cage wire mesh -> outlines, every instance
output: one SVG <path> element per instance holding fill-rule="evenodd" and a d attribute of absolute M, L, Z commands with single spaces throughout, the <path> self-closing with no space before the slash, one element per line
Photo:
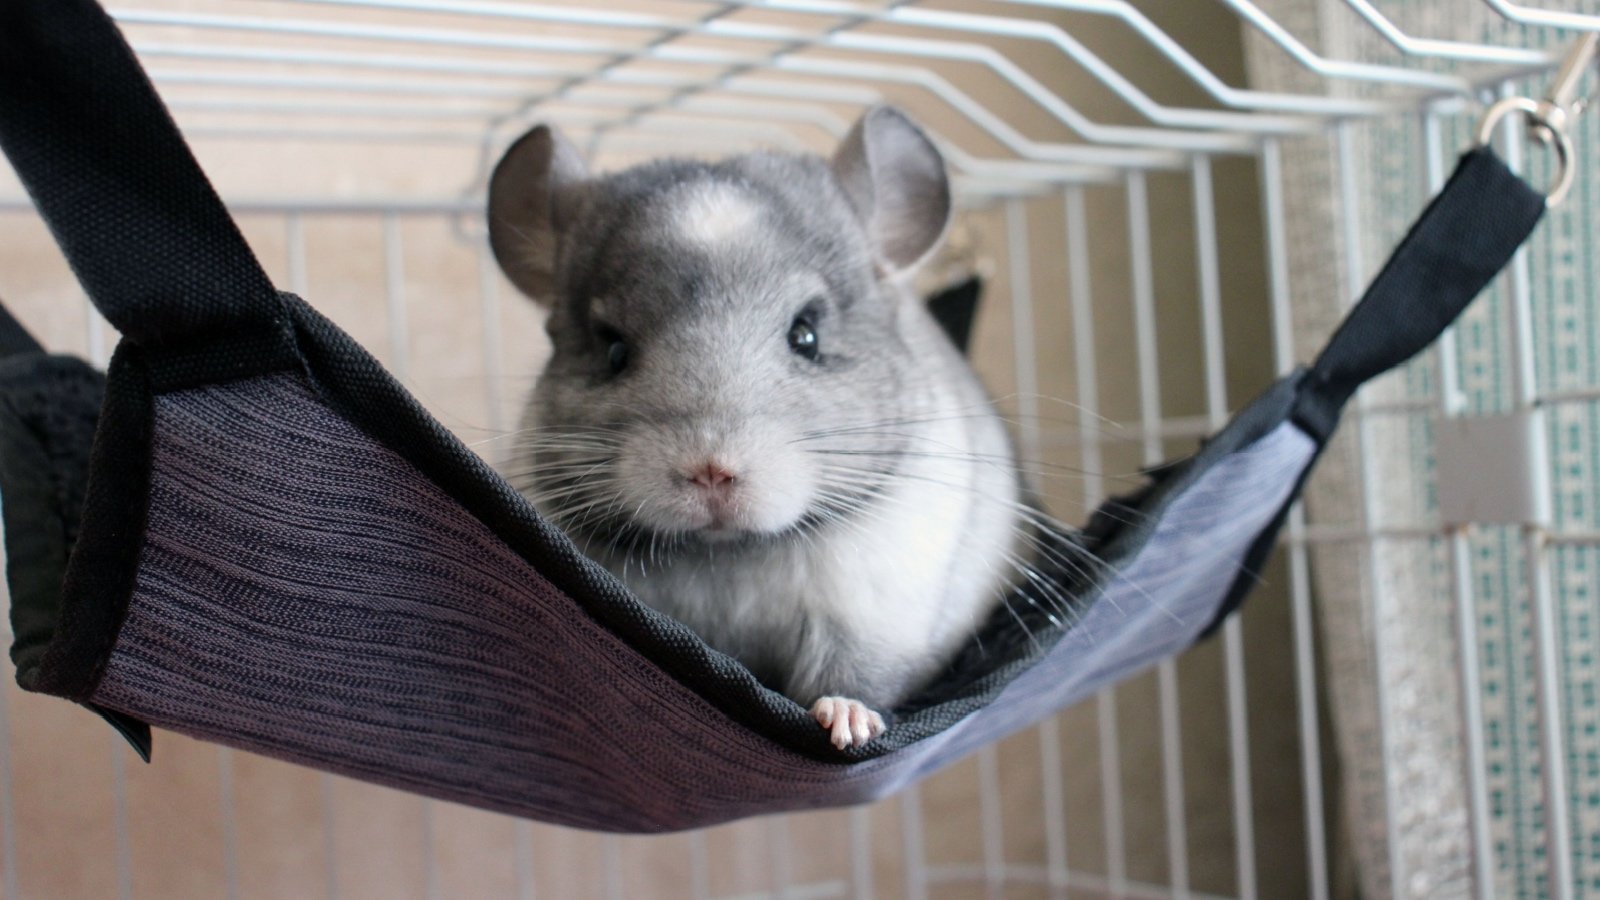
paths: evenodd
<path fill-rule="evenodd" d="M 607 6 L 516 0 L 120 0 L 109 5 L 270 273 L 366 344 L 436 415 L 497 463 L 547 348 L 536 310 L 501 281 L 480 229 L 484 172 L 502 146 L 536 120 L 559 124 L 605 169 L 665 153 L 717 156 L 757 147 L 827 153 L 865 105 L 894 101 L 930 129 L 951 163 L 963 212 L 946 253 L 923 274 L 928 289 L 977 271 L 988 285 L 973 352 L 1056 516 L 1071 523 L 1147 466 L 1186 452 L 1252 394 L 1315 350 L 1466 144 L 1482 103 L 1506 92 L 1537 94 L 1568 43 L 1600 25 L 1600 2 L 1538 7 L 1501 0 L 923 0 L 639 0 Z M 5 896 L 846 897 L 1069 896 L 1073 897 L 1594 896 L 1600 893 L 1600 722 L 1596 600 L 1600 597 L 1600 318 L 1591 251 L 1600 205 L 1592 173 L 1600 118 L 1578 120 L 1579 186 L 1499 283 L 1437 348 L 1363 393 L 1253 601 L 1211 642 L 872 807 L 781 816 L 662 838 L 598 836 L 507 820 L 163 734 L 154 766 L 135 765 L 104 727 L 68 705 L 8 688 L 0 696 L 0 881 Z M 1441 526 L 1432 444 L 1447 419 L 1537 406 L 1547 408 L 1553 529 Z M 14 180 L 0 186 L 0 290 L 48 345 L 104 362 L 115 337 L 86 303 Z M 1552 176 L 1550 162 L 1512 133 L 1502 151 L 1537 184 Z"/>

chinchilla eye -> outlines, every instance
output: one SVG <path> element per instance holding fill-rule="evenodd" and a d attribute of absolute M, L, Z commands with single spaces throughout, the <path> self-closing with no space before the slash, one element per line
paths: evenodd
<path fill-rule="evenodd" d="M 630 354 L 628 344 L 616 330 L 608 327 L 600 327 L 595 331 L 599 340 L 605 347 L 606 358 L 610 371 L 614 375 L 621 373 L 627 366 Z"/>
<path fill-rule="evenodd" d="M 609 346 L 607 352 L 607 360 L 612 373 L 617 374 L 624 370 L 627 364 L 629 355 L 626 343 L 620 340 L 615 340 Z"/>
<path fill-rule="evenodd" d="M 787 338 L 789 347 L 794 353 L 814 361 L 818 355 L 818 340 L 813 324 L 807 316 L 802 315 L 795 318 L 789 330 Z"/>

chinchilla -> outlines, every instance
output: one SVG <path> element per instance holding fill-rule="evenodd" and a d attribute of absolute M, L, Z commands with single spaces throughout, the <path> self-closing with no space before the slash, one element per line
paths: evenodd
<path fill-rule="evenodd" d="M 540 510 L 648 604 L 675 618 L 812 712 L 837 747 L 860 746 L 883 731 L 882 716 L 936 675 L 997 607 L 1018 573 L 1027 512 L 1011 440 L 978 379 L 910 287 L 910 275 L 937 247 L 952 213 L 948 176 L 937 147 L 904 114 L 879 106 L 864 114 L 831 158 L 758 152 L 712 163 L 670 159 L 594 176 L 571 145 L 551 126 L 536 127 L 510 147 L 491 177 L 488 213 L 492 250 L 516 287 L 546 307 L 553 353 L 528 403 L 510 476 Z"/>

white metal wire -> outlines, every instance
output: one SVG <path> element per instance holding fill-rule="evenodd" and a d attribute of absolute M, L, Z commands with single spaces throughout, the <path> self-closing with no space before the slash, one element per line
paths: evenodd
<path fill-rule="evenodd" d="M 1027 210 L 1021 201 L 1012 200 L 1005 207 L 1005 225 L 1013 335 L 1014 366 L 1020 443 L 1024 460 L 1044 461 L 1039 402 L 1041 389 L 1038 373 L 1032 266 L 1032 237 L 1028 227 Z M 1065 793 L 1062 781 L 1060 737 L 1056 721 L 1048 720 L 1037 726 L 1047 861 L 1051 884 L 1063 890 L 1068 881 Z M 1004 864 L 1003 844 L 997 833 L 991 845 L 986 834 L 985 855 L 990 864 L 990 882 L 993 887 L 997 873 L 993 867 Z M 998 810 L 984 805 L 986 830 L 993 820 L 999 820 Z M 993 758 L 982 759 L 986 783 L 998 780 L 988 771 Z"/>
<path fill-rule="evenodd" d="M 338 845 L 336 831 L 337 819 L 334 776 L 325 772 L 318 775 L 318 802 L 321 817 L 324 889 L 329 900 L 337 900 L 340 895 L 339 882 Z M 309 276 L 304 218 L 300 212 L 291 212 L 283 215 L 287 285 L 290 292 L 303 297 L 309 295 Z"/>
<path fill-rule="evenodd" d="M 1567 759 L 1560 645 L 1556 636 L 1558 618 L 1551 583 L 1549 546 L 1544 528 L 1538 524 L 1523 525 L 1521 537 L 1525 578 L 1533 620 L 1533 648 L 1539 739 L 1539 769 L 1543 790 L 1547 891 L 1554 900 L 1570 900 L 1574 895 L 1572 843 L 1567 772 Z M 1526 250 L 1519 250 L 1509 266 L 1511 342 L 1511 381 L 1513 410 L 1534 410 L 1539 398 L 1529 265 Z M 1518 117 L 1508 117 L 1505 126 L 1504 158 L 1511 171 L 1521 171 L 1523 164 L 1523 128 Z M 1540 496 L 1549 496 L 1547 460 L 1537 459 L 1528 474 Z M 1513 86 L 1507 83 L 1500 93 L 1512 97 Z"/>
<path fill-rule="evenodd" d="M 929 881 L 923 826 L 923 817 L 920 788 L 914 784 L 901 793 L 899 803 L 902 840 L 904 891 L 907 900 L 926 900 Z"/>
<path fill-rule="evenodd" d="M 114 846 L 117 891 L 119 900 L 132 900 L 134 880 L 129 819 L 126 765 L 128 749 L 120 735 L 107 735 L 113 779 L 113 813 Z"/>
<path fill-rule="evenodd" d="M 619 843 L 617 836 L 608 834 L 601 838 L 601 857 L 600 876 L 604 889 L 604 897 L 608 900 L 622 900 L 623 892 L 621 881 L 622 865 Z M 780 888 L 787 882 L 780 879 L 777 884 Z"/>
<path fill-rule="evenodd" d="M 1298 501 L 1290 511 L 1286 537 L 1289 547 L 1291 571 L 1291 609 L 1295 663 L 1297 713 L 1306 836 L 1308 879 L 1312 900 L 1327 900 L 1329 889 L 1321 752 L 1322 747 L 1317 700 L 1317 670 L 1314 648 L 1310 577 L 1304 506 Z M 1260 163 L 1269 298 L 1271 306 L 1274 368 L 1279 376 L 1290 374 L 1295 364 L 1281 148 L 1274 139 L 1263 144 Z"/>
<path fill-rule="evenodd" d="M 849 811 L 849 835 L 851 854 L 851 896 L 857 900 L 870 900 L 874 897 L 872 863 L 872 844 L 869 830 L 870 826 L 868 809 L 858 806 Z"/>
<path fill-rule="evenodd" d="M 236 807 L 233 751 L 226 747 L 217 747 L 217 756 L 220 816 L 222 823 L 222 837 L 223 865 L 227 900 L 238 900 L 240 893 L 238 859 L 238 833 Z"/>
<path fill-rule="evenodd" d="M 1383 587 L 1379 532 L 1377 482 L 1371 469 L 1377 464 L 1367 418 L 1356 420 L 1357 460 L 1361 516 L 1371 620 L 1374 665 L 1379 694 L 1376 700 L 1376 721 L 1381 758 L 1380 763 L 1391 894 L 1396 898 L 1406 896 L 1406 861 L 1398 817 L 1399 802 L 1393 769 L 1397 757 L 1393 748 L 1393 728 L 1383 686 L 1390 684 L 1388 672 L 1390 657 L 1385 642 L 1387 614 L 1391 601 Z M 1359 217 L 1360 211 L 1351 126 L 1343 123 L 1334 130 L 1339 218 L 1342 227 L 1344 272 L 1352 305 L 1367 275 Z M 1358 395 L 1358 408 L 1366 403 L 1366 394 Z"/>
<path fill-rule="evenodd" d="M 1594 31 L 1600 29 L 1600 16 L 1548 9 L 1537 9 L 1526 7 L 1508 0 L 1484 0 L 1488 5 L 1510 21 L 1533 26 Z"/>
<path fill-rule="evenodd" d="M 1407 34 L 1380 12 L 1370 0 L 1346 0 L 1347 5 L 1351 8 L 1400 51 L 1408 56 L 1535 66 L 1555 66 L 1559 60 L 1541 50 L 1471 43 L 1451 40 L 1438 40 L 1415 37 Z"/>
<path fill-rule="evenodd" d="M 695 832 L 690 837 L 690 882 L 691 896 L 697 900 L 707 900 L 710 896 L 709 853 L 704 832 Z"/>
<path fill-rule="evenodd" d="M 6 748 L 6 752 L 0 752 L 0 883 L 9 898 L 21 896 L 18 872 L 18 856 L 16 842 L 16 827 L 17 817 L 14 803 L 13 786 L 14 773 L 9 749 L 11 745 L 11 708 L 9 694 L 10 688 L 7 684 L 0 692 L 0 747 Z M 8 627 L 5 633 L 9 641 L 10 636 Z"/>
<path fill-rule="evenodd" d="M 1143 464 L 1158 465 L 1166 454 L 1160 434 L 1161 410 L 1152 253 L 1147 186 L 1144 174 L 1132 171 L 1127 177 L 1128 232 L 1135 328 L 1135 350 L 1138 372 L 1140 421 L 1143 426 Z M 1189 880 L 1181 746 L 1177 662 L 1167 658 L 1158 665 L 1158 704 L 1162 758 L 1162 776 L 1169 876 L 1175 896 L 1188 896 Z"/>
<path fill-rule="evenodd" d="M 1106 882 L 1113 894 L 1125 893 L 1128 887 L 1125 818 L 1116 688 L 1105 688 L 1096 695 L 1096 707 L 1102 791 L 1102 828 L 1104 833 Z"/>
<path fill-rule="evenodd" d="M 518 95 L 508 85 L 461 85 L 461 94 L 502 101 L 492 108 L 407 105 L 408 115 L 476 119 L 496 133 L 546 102 L 619 105 L 572 91 L 589 83 L 611 82 L 673 87 L 666 101 L 638 101 L 593 123 L 598 132 L 631 131 L 704 91 L 749 90 L 746 74 L 777 72 L 809 77 L 784 88 L 795 102 L 828 102 L 829 87 L 808 76 L 920 87 L 958 111 L 1021 160 L 1080 167 L 1052 172 L 1054 176 L 1096 180 L 1106 177 L 1092 167 L 1182 168 L 1184 159 L 1161 148 L 1248 153 L 1261 133 L 1306 133 L 1333 116 L 1379 114 L 1415 100 L 1379 100 L 1273 94 L 1227 86 L 1152 22 L 1123 0 L 1010 0 L 1006 3 L 1111 16 L 1123 21 L 1222 105 L 1222 109 L 1172 108 L 1154 101 L 1137 84 L 1059 26 L 1035 19 L 930 9 L 906 2 L 879 6 L 828 0 L 750 0 L 716 4 L 698 18 L 495 0 L 296 0 L 300 4 L 367 14 L 347 21 L 120 8 L 113 13 L 127 26 L 219 30 L 233 33 L 538 54 L 540 63 L 507 63 L 281 47 L 212 47 L 192 42 L 134 40 L 136 48 L 152 57 L 292 63 L 407 71 L 434 76 L 466 73 L 559 79 L 548 93 Z M 1091 121 L 999 51 L 979 41 L 931 39 L 928 32 L 985 40 L 1008 37 L 1048 43 L 1155 126 L 1112 125 Z M 1416 68 L 1328 60 L 1314 53 L 1248 0 L 1226 0 L 1234 13 L 1314 73 L 1407 89 L 1463 95 L 1484 80 Z M 990 70 L 1084 140 L 1073 144 L 1034 141 L 926 65 L 872 62 L 871 57 L 972 63 Z M 1421 39 L 1404 34 L 1365 0 L 1349 0 L 1351 7 L 1408 56 L 1527 67 L 1548 62 L 1543 51 Z M 383 85 L 319 76 L 168 73 L 175 83 L 229 83 L 239 88 L 296 85 L 306 90 L 447 95 L 453 86 L 416 78 Z M 391 24 L 371 18 L 372 13 L 448 15 L 459 20 L 548 24 L 655 34 L 646 42 Z M 727 13 L 747 7 L 840 19 L 819 31 L 733 19 Z M 261 101 L 213 100 L 176 104 L 187 112 L 293 112 Z M 441 132 L 336 129 L 326 140 L 439 140 Z M 718 66 L 722 71 L 689 77 L 620 66 L 637 61 Z M 960 172 L 995 177 L 997 160 L 981 160 L 942 140 Z M 714 38 L 777 48 L 755 53 L 684 44 L 682 36 Z M 373 118 L 403 112 L 354 105 L 323 107 L 324 113 Z M 862 32 L 857 25 L 888 22 L 917 30 L 917 37 Z M 260 129 L 237 125 L 205 127 L 205 134 L 254 136 Z M 1016 194 L 1018 184 L 972 184 L 973 193 Z M 818 48 L 850 52 L 852 57 L 820 59 L 799 52 Z M 1021 176 L 1052 178 L 1047 170 Z M 300 115 L 318 112 L 302 104 Z"/>
<path fill-rule="evenodd" d="M 1447 535 L 1456 632 L 1458 677 L 1461 694 L 1464 774 L 1467 796 L 1469 834 L 1472 850 L 1472 881 L 1475 898 L 1490 900 L 1496 893 L 1495 864 L 1487 789 L 1479 650 L 1478 614 L 1473 590 L 1469 539 L 1464 529 L 1457 528 Z M 1448 329 L 1437 343 L 1438 385 L 1437 405 L 1440 415 L 1446 418 L 1460 414 L 1464 404 L 1459 385 L 1456 329 Z M 1423 114 L 1424 160 L 1429 187 L 1436 190 L 1444 183 L 1444 152 L 1439 115 L 1431 110 Z"/>

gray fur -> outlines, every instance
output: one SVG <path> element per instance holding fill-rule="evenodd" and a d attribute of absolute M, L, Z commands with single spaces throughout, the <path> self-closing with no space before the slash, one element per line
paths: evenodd
<path fill-rule="evenodd" d="M 497 257 L 515 283 L 548 307 L 553 355 L 526 409 L 524 441 L 510 474 L 522 490 L 645 601 L 683 622 L 801 704 L 841 694 L 887 710 L 933 676 L 1000 601 L 1018 551 L 1020 487 L 1009 439 L 975 376 L 907 285 L 905 276 L 939 240 L 949 213 L 948 187 L 936 149 L 902 114 L 882 108 L 867 113 L 831 163 L 820 158 L 756 153 L 712 164 L 668 159 L 593 179 L 573 165 L 558 134 L 541 127 L 522 139 L 495 171 L 490 197 L 491 233 Z M 711 457 L 738 473 L 732 524 L 714 532 L 695 527 L 719 523 L 684 474 Z M 787 335 L 797 314 L 811 311 L 821 354 L 814 362 L 790 350 Z M 627 367 L 613 375 L 608 359 L 612 330 L 627 339 Z"/>

